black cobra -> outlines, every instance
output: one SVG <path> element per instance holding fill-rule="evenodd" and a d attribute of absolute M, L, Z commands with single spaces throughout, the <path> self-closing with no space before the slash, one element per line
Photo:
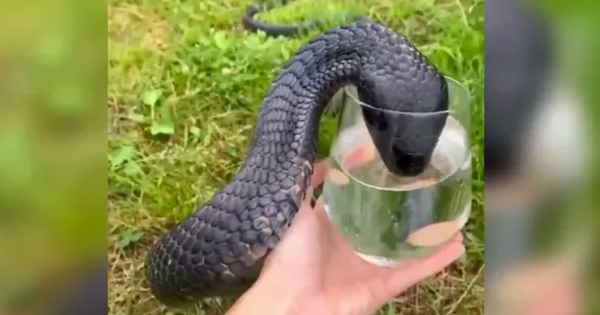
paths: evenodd
<path fill-rule="evenodd" d="M 195 298 L 231 294 L 247 288 L 257 277 L 265 258 L 278 243 L 291 223 L 308 186 L 313 169 L 320 118 L 333 94 L 346 85 L 356 85 L 359 98 L 373 107 L 363 107 L 362 112 L 369 131 L 378 151 L 389 170 L 397 174 L 416 175 L 423 171 L 429 161 L 447 117 L 445 113 L 433 115 L 396 115 L 394 111 L 425 113 L 448 110 L 448 89 L 445 79 L 414 46 L 403 37 L 375 23 L 356 22 L 328 31 L 309 42 L 295 54 L 272 85 L 257 119 L 251 151 L 241 170 L 226 187 L 177 226 L 159 242 L 147 258 L 146 272 L 153 294 L 166 304 L 176 304 Z"/>

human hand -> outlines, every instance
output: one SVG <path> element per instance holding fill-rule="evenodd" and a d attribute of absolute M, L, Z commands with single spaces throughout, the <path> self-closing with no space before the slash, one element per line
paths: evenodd
<path fill-rule="evenodd" d="M 229 312 L 230 315 L 243 314 L 343 314 L 372 314 L 390 299 L 398 295 L 413 285 L 438 272 L 460 257 L 464 251 L 461 234 L 430 257 L 412 260 L 394 268 L 379 267 L 360 258 L 335 230 L 329 221 L 320 199 L 313 208 L 310 202 L 314 188 L 323 182 L 327 169 L 326 164 L 322 162 L 316 165 L 309 189 L 294 221 L 281 241 L 267 259 L 258 280 L 250 290 L 243 295 Z"/>

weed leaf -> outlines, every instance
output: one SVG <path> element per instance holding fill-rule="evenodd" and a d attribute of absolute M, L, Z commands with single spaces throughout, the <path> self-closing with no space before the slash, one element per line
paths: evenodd
<path fill-rule="evenodd" d="M 143 97 L 142 95 L 142 100 L 144 104 L 151 107 L 155 106 L 162 95 L 162 91 L 157 89 L 156 89 L 144 92 Z"/>
<path fill-rule="evenodd" d="M 167 121 L 164 121 L 160 122 L 153 122 L 153 123 L 150 130 L 152 135 L 164 134 L 165 135 L 170 135 L 174 134 L 175 130 L 173 122 Z"/>
<path fill-rule="evenodd" d="M 110 155 L 109 160 L 113 168 L 119 167 L 122 164 L 126 161 L 129 160 L 135 156 L 136 152 L 135 148 L 132 146 L 128 145 L 124 145 L 119 148 Z"/>
<path fill-rule="evenodd" d="M 138 241 L 143 237 L 144 233 L 143 231 L 137 231 L 125 230 L 127 231 L 123 231 L 119 236 L 119 239 L 116 244 L 118 248 L 122 249 Z"/>

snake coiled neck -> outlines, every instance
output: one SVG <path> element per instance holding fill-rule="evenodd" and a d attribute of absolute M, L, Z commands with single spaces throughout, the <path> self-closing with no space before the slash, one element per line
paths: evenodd
<path fill-rule="evenodd" d="M 150 253 L 147 258 L 146 273 L 153 294 L 166 304 L 207 296 L 221 295 L 240 292 L 256 279 L 266 255 L 277 245 L 291 223 L 308 186 L 315 157 L 320 118 L 328 101 L 338 89 L 351 83 L 357 87 L 360 98 L 367 103 L 382 109 L 422 112 L 442 111 L 447 109 L 447 94 L 446 83 L 433 66 L 403 37 L 377 24 L 365 22 L 357 22 L 334 29 L 314 39 L 297 52 L 273 83 L 264 101 L 256 124 L 251 151 L 243 167 L 230 183 L 166 235 Z M 444 122 L 442 118 L 409 131 L 394 128 L 384 131 L 377 121 L 369 125 L 373 135 L 381 136 L 385 140 L 375 141 L 382 156 L 391 154 L 393 139 L 406 137 L 409 132 L 407 139 L 421 139 L 414 145 L 404 140 L 403 149 L 412 150 L 409 156 L 425 156 L 424 164 L 435 145 Z M 380 117 L 387 125 L 397 123 L 384 116 Z M 398 121 L 402 125 L 411 121 Z"/>

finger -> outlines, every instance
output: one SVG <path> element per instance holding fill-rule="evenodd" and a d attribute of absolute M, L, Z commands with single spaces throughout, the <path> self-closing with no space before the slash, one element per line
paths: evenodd
<path fill-rule="evenodd" d="M 452 239 L 448 241 L 439 248 L 437 250 L 431 257 L 433 257 L 439 253 L 436 253 L 442 250 L 448 246 L 454 243 L 457 244 L 462 244 L 463 240 L 463 234 L 459 232 Z M 416 258 L 412 259 L 407 259 L 403 261 L 401 266 L 397 267 L 400 268 L 409 268 L 415 265 L 423 264 L 422 263 L 422 261 L 427 258 L 421 258 L 419 259 Z"/>
<path fill-rule="evenodd" d="M 379 275 L 368 280 L 364 284 L 371 294 L 375 306 L 381 305 L 397 296 L 413 285 L 438 272 L 442 271 L 443 269 L 462 255 L 464 251 L 462 244 L 454 242 L 450 242 L 439 250 L 432 256 L 422 259 L 409 262 L 393 269 L 385 268 L 381 268 Z"/>
<path fill-rule="evenodd" d="M 306 191 L 305 194 L 305 195 L 301 203 L 301 207 L 308 207 L 312 206 L 310 204 L 313 196 L 314 188 L 313 186 L 309 186 Z"/>
<path fill-rule="evenodd" d="M 464 246 L 459 242 L 450 242 L 441 248 L 441 249 L 431 256 L 411 262 L 409 266 L 401 266 L 391 271 L 390 275 L 383 280 L 387 283 L 384 287 L 386 288 L 385 300 L 396 296 L 411 286 L 441 271 L 462 256 L 465 250 Z"/>
<path fill-rule="evenodd" d="M 324 212 L 325 206 L 325 204 L 323 196 L 322 195 L 315 201 L 314 210 L 317 212 Z"/>
<path fill-rule="evenodd" d="M 375 148 L 372 144 L 370 145 L 365 145 L 354 150 L 343 160 L 343 164 L 348 170 L 369 162 L 375 158 Z"/>
<path fill-rule="evenodd" d="M 313 209 L 313 211 L 316 215 L 319 221 L 323 222 L 321 223 L 331 224 L 330 220 L 329 222 L 329 217 L 326 212 L 326 208 L 325 201 L 322 195 L 315 201 L 315 203 Z"/>
<path fill-rule="evenodd" d="M 453 243 L 462 244 L 463 240 L 463 234 L 460 232 L 454 236 L 446 246 L 450 245 L 450 243 Z M 399 299 L 402 292 L 398 292 L 398 295 L 395 295 L 393 300 Z M 418 264 L 418 261 L 411 261 L 410 264 L 415 265 L 413 264 Z M 407 264 L 403 265 L 406 266 L 406 265 Z"/>
<path fill-rule="evenodd" d="M 309 231 L 308 234 L 315 234 L 311 231 L 318 222 L 318 220 L 312 212 L 311 200 L 314 188 L 310 186 L 306 189 L 304 197 L 301 201 L 298 208 L 298 213 L 295 215 L 293 220 L 288 231 L 285 235 L 284 238 L 288 235 L 300 233 L 304 233 L 304 231 Z M 298 230 L 303 232 L 294 232 Z"/>
<path fill-rule="evenodd" d="M 451 242 L 453 242 L 462 243 L 464 239 L 464 237 L 462 233 L 462 232 L 459 231 L 454 237 Z"/>
<path fill-rule="evenodd" d="M 325 212 L 325 205 L 324 201 L 323 196 L 319 196 L 315 202 L 314 201 L 314 205 L 312 208 L 313 214 L 314 212 L 316 219 L 320 222 L 321 226 L 324 223 L 328 223 L 327 220 L 328 222 L 327 216 Z"/>
<path fill-rule="evenodd" d="M 343 247 L 347 247 L 348 245 L 341 236 L 336 230 L 331 221 L 329 216 L 326 211 L 325 203 L 324 199 L 321 195 L 315 202 L 315 204 L 312 209 L 315 218 L 318 223 L 319 228 L 323 235 L 327 235 L 330 239 L 338 248 Z"/>
<path fill-rule="evenodd" d="M 328 160 L 325 160 L 314 164 L 314 169 L 313 173 L 311 177 L 311 182 L 310 186 L 314 188 L 318 186 L 323 183 L 328 170 L 329 165 L 328 164 Z"/>

